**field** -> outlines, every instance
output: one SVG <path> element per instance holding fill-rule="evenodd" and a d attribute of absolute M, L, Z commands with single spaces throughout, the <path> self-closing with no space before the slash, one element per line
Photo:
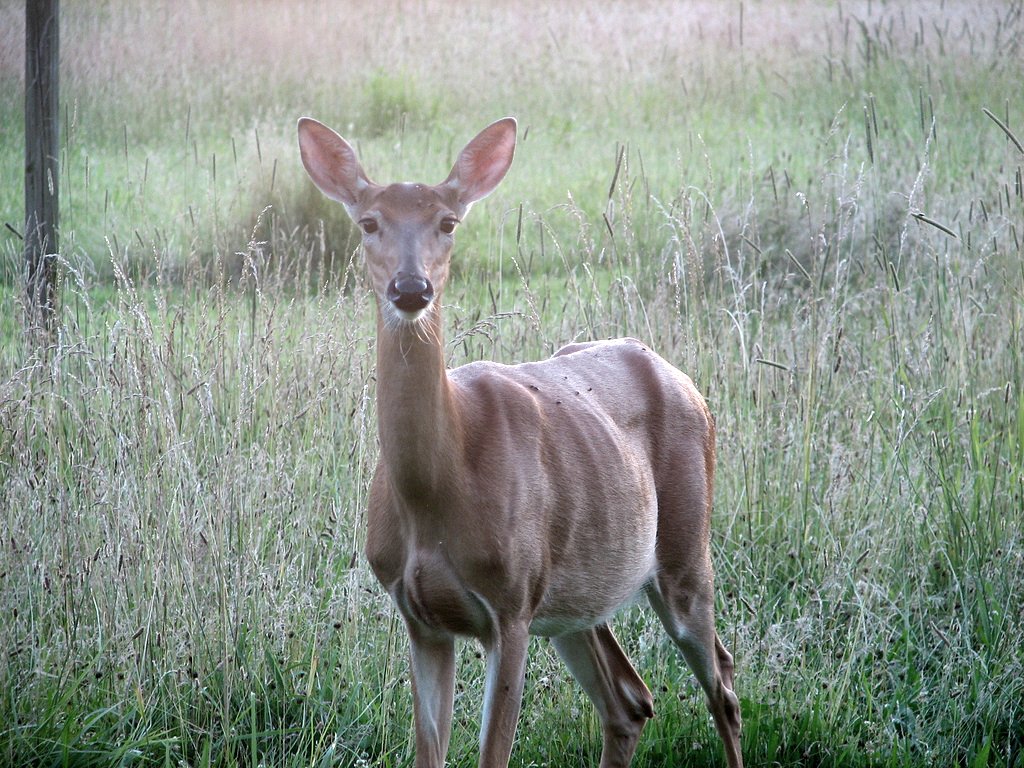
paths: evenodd
<path fill-rule="evenodd" d="M 324 0 L 201 3 L 80 1 L 62 3 L 61 312 L 49 342 L 22 331 L 23 3 L 3 0 L 0 13 L 0 307 L 0 766 L 412 766 L 411 710 L 404 627 L 363 559 L 366 490 L 376 458 L 374 310 L 353 234 L 341 207 L 323 199 L 301 171 L 294 121 L 311 114 L 353 140 L 372 179 L 441 181 L 460 147 L 488 122 L 510 113 L 520 120 L 520 142 L 509 178 L 461 227 L 445 302 L 449 361 L 538 359 L 572 340 L 637 335 L 694 378 L 717 417 L 719 458 L 713 527 L 720 635 L 736 657 L 748 765 L 1024 767 L 1024 49 L 1022 2 L 745 2 L 384 0 L 376 5 Z M 701 694 L 649 608 L 639 605 L 620 614 L 614 628 L 656 699 L 634 766 L 725 765 Z M 545 640 L 534 640 L 513 766 L 596 766 L 601 733 L 591 708 Z M 462 644 L 450 765 L 474 766 L 484 667 L 478 646 Z"/>

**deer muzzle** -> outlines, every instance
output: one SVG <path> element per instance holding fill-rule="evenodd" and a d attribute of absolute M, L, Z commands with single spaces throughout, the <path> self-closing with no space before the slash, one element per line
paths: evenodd
<path fill-rule="evenodd" d="M 399 272 L 391 281 L 387 288 L 386 297 L 398 311 L 407 315 L 414 315 L 428 307 L 434 297 L 434 289 L 429 279 L 424 276 Z"/>

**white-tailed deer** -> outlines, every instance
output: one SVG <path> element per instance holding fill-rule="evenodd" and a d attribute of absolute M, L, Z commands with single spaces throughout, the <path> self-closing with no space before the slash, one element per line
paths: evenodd
<path fill-rule="evenodd" d="M 362 231 L 362 245 L 377 303 L 377 398 L 380 456 L 370 493 L 367 554 L 371 567 L 404 618 L 410 641 L 415 720 L 416 767 L 443 766 L 452 720 L 456 636 L 477 637 L 488 654 L 478 763 L 489 768 L 507 767 L 521 704 L 529 634 L 547 636 L 597 708 L 603 728 L 602 768 L 629 765 L 646 720 L 654 715 L 652 696 L 611 633 L 608 622 L 615 611 L 643 591 L 704 690 L 730 766 L 741 766 L 739 702 L 733 691 L 733 661 L 715 633 L 709 531 L 715 452 L 714 421 L 692 381 L 641 343 L 633 339 L 571 344 L 546 361 L 511 366 L 481 361 L 446 371 L 441 304 L 456 229 L 474 202 L 491 193 L 512 165 L 517 123 L 510 117 L 488 126 L 461 151 L 447 179 L 435 187 L 411 182 L 379 186 L 368 179 L 348 142 L 321 123 L 304 117 L 297 126 L 304 167 L 323 194 L 342 203 Z"/>

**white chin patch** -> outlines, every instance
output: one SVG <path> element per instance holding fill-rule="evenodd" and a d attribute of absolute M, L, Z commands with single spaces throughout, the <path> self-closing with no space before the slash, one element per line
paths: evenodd
<path fill-rule="evenodd" d="M 421 309 L 414 311 L 403 310 L 396 307 L 392 303 L 388 302 L 390 308 L 390 312 L 397 321 L 405 323 L 415 323 L 419 320 L 429 311 L 433 304 L 432 300 L 431 302 Z"/>

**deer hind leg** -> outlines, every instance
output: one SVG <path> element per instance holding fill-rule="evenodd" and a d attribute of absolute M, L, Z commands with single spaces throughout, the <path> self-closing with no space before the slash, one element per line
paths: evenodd
<path fill-rule="evenodd" d="M 594 704 L 602 723 L 603 741 L 601 768 L 624 768 L 628 766 L 635 751 L 639 737 L 648 719 L 654 716 L 652 696 L 616 640 L 607 624 L 601 624 L 587 630 L 555 637 L 551 641 L 571 672 Z"/>
<path fill-rule="evenodd" d="M 719 639 L 714 628 L 712 584 L 710 577 L 698 580 L 704 589 L 669 590 L 664 583 L 650 588 L 648 594 L 651 603 L 669 634 L 680 650 L 706 695 L 709 709 L 723 743 L 729 768 L 741 768 L 740 733 L 741 723 L 739 703 L 733 689 L 734 666 L 732 657 Z"/>

